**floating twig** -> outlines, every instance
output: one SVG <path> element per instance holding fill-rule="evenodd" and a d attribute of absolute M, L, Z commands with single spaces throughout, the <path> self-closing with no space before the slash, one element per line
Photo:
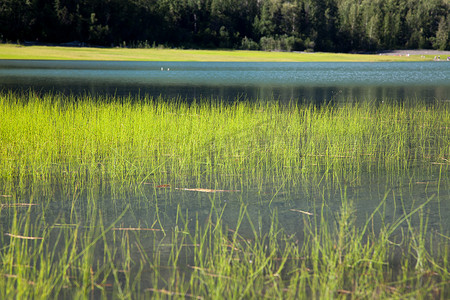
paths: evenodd
<path fill-rule="evenodd" d="M 9 234 L 11 233 L 5 233 L 6 236 L 9 236 L 15 238 L 31 240 L 43 240 L 43 238 L 41 237 L 31 237 L 19 235 Z"/>
<path fill-rule="evenodd" d="M 179 246 L 188 247 L 200 247 L 200 244 L 179 244 Z M 160 246 L 173 246 L 173 244 L 160 244 Z"/>
<path fill-rule="evenodd" d="M 118 228 L 114 228 L 111 230 L 124 231 L 161 231 L 161 229 L 153 228 L 125 228 L 122 227 Z"/>
<path fill-rule="evenodd" d="M 157 289 L 149 288 L 144 291 L 147 291 L 155 292 L 171 296 L 182 296 L 187 297 L 194 298 L 202 300 L 204 298 L 200 296 L 196 296 L 188 293 L 184 293 L 174 292 L 162 289 Z"/>
<path fill-rule="evenodd" d="M 4 277 L 9 278 L 20 278 L 16 275 L 10 274 L 3 274 Z M 30 285 L 34 285 L 36 284 L 32 281 L 25 280 L 25 282 L 29 284 Z"/>
<path fill-rule="evenodd" d="M 0 207 L 4 208 L 5 207 L 26 207 L 35 206 L 39 204 L 25 203 L 12 203 L 10 204 L 1 204 Z"/>
<path fill-rule="evenodd" d="M 211 271 L 207 269 L 194 266 L 188 266 L 191 268 L 195 270 L 203 271 L 202 272 L 203 274 L 208 276 L 220 278 L 232 279 L 232 277 L 224 275 L 216 274 Z"/>
<path fill-rule="evenodd" d="M 312 216 L 314 214 L 312 213 L 296 209 L 290 209 L 290 211 L 298 212 L 304 214 Z"/>
<path fill-rule="evenodd" d="M 207 193 L 224 192 L 240 192 L 240 190 L 221 190 L 213 189 L 195 188 L 174 188 L 178 190 L 190 191 L 203 192 Z"/>

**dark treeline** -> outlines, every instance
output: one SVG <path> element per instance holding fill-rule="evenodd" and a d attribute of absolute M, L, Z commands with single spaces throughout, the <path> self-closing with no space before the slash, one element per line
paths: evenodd
<path fill-rule="evenodd" d="M 0 0 L 0 41 L 19 42 L 65 43 L 75 41 L 89 45 L 144 47 L 159 45 L 182 48 L 232 48 L 237 49 L 338 51 L 344 52 L 410 48 L 427 48 L 450 50 L 450 0 Z"/>

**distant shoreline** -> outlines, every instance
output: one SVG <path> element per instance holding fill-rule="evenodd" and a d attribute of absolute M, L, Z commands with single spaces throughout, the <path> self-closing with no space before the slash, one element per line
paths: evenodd
<path fill-rule="evenodd" d="M 398 56 L 409 55 L 441 55 L 450 56 L 450 51 L 429 49 L 404 49 L 402 50 L 382 50 L 374 52 L 361 53 L 355 52 L 356 53 L 348 52 L 350 53 L 328 52 L 308 52 L 311 53 L 318 53 L 341 54 L 356 54 L 375 55 L 373 54 L 384 55 Z M 108 47 L 102 46 L 90 45 L 76 41 L 72 42 L 57 44 L 50 44 L 31 42 L 25 42 L 23 46 L 32 46 L 53 47 L 86 48 L 111 49 L 116 49 L 119 47 Z M 239 51 L 241 50 L 229 49 L 177 49 L 180 50 L 217 51 Z M 285 51 L 270 51 L 256 50 L 252 52 L 268 52 L 301 53 L 309 53 L 305 51 L 293 51 L 289 52 Z M 124 49 L 146 49 L 144 48 L 121 48 Z M 167 49 L 172 49 L 170 48 L 164 48 Z"/>

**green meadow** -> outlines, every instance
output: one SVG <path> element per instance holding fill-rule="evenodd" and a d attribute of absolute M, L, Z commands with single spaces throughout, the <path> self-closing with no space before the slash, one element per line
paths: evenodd
<path fill-rule="evenodd" d="M 359 54 L 331 53 L 284 52 L 247 51 L 239 50 L 197 50 L 163 49 L 154 48 L 146 49 L 110 48 L 84 48 L 45 46 L 26 46 L 7 44 L 2 44 L 0 47 L 0 59 L 24 59 L 47 60 L 100 60 L 123 61 L 199 61 L 260 62 L 317 62 L 324 61 L 363 62 L 396 61 L 418 61 L 433 60 L 433 55 L 422 56 L 418 55 L 404 56 L 394 56 Z"/>
<path fill-rule="evenodd" d="M 450 107 L 448 102 L 423 103 L 413 100 L 399 103 L 393 100 L 318 105 L 293 103 L 282 105 L 274 101 L 236 101 L 232 103 L 202 99 L 189 103 L 181 99 L 116 97 L 2 92 L 0 96 L 0 242 L 0 298 L 143 299 L 247 299 L 251 298 L 318 299 L 448 299 L 450 295 L 448 204 L 450 185 Z"/>

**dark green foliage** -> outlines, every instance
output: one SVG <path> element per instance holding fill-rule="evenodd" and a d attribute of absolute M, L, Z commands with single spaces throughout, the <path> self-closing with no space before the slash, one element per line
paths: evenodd
<path fill-rule="evenodd" d="M 450 0 L 178 0 L 1 0 L 0 5 L 0 41 L 24 42 L 63 43 L 77 41 L 92 45 L 149 47 L 153 45 L 188 48 L 216 48 L 276 50 L 352 51 L 369 51 L 386 49 L 419 48 L 450 49 Z"/>

